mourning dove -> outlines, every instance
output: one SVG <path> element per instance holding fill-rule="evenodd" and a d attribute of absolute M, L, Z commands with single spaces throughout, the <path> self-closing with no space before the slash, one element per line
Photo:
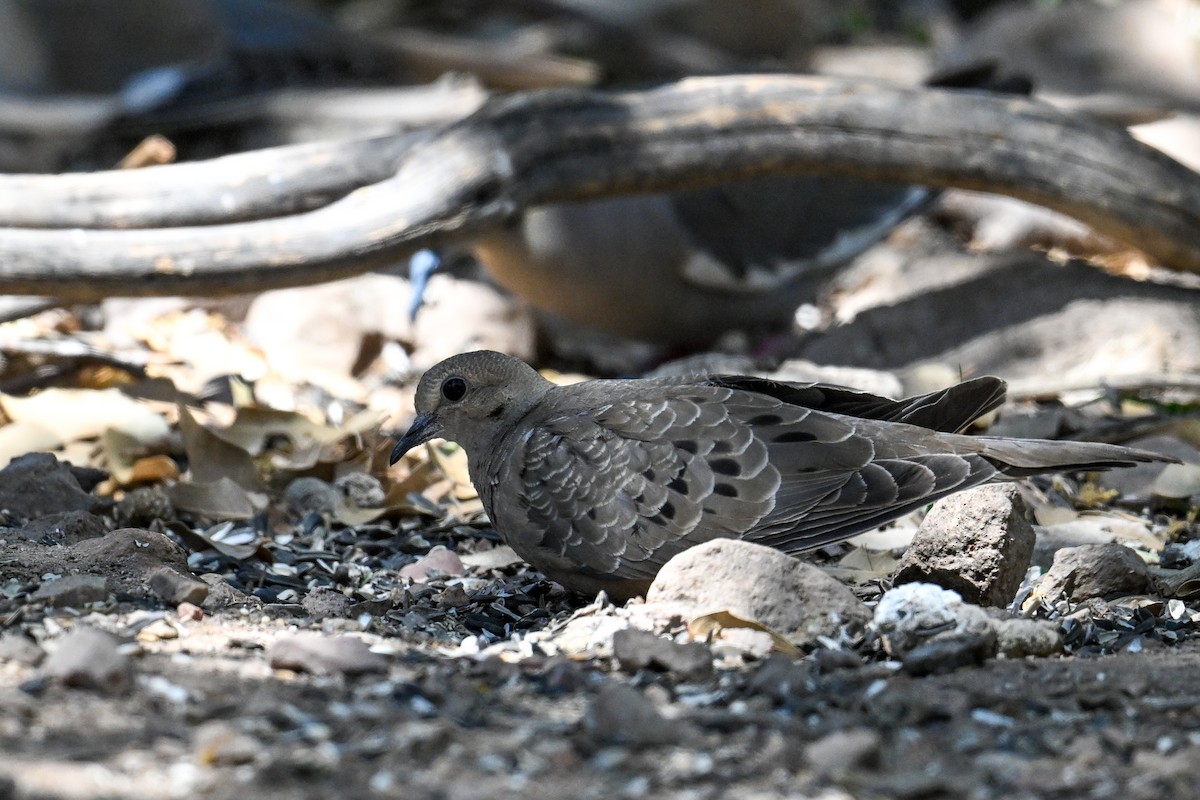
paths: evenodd
<path fill-rule="evenodd" d="M 521 557 L 569 589 L 590 595 L 602 589 L 621 600 L 643 593 L 664 563 L 679 552 L 714 538 L 740 538 L 796 553 L 844 540 L 957 491 L 989 481 L 1064 470 L 1100 469 L 1168 458 L 1116 445 L 968 436 L 958 432 L 1004 401 L 1005 384 L 997 378 L 979 378 L 933 394 L 897 401 L 823 384 L 796 384 L 734 376 L 589 381 L 557 387 L 518 358 L 482 351 L 453 356 L 424 373 L 414 398 L 418 416 L 392 452 L 393 463 L 414 446 L 439 436 L 457 442 L 467 454 L 471 479 L 496 530 Z"/>
<path fill-rule="evenodd" d="M 733 329 L 788 328 L 798 306 L 814 300 L 835 270 L 884 237 L 897 223 L 926 204 L 931 192 L 915 187 L 806 176 L 769 176 L 702 190 L 553 205 L 530 209 L 508 227 L 489 232 L 474 243 L 475 254 L 497 283 L 541 311 L 571 323 L 625 337 L 675 344 L 703 344 Z"/>

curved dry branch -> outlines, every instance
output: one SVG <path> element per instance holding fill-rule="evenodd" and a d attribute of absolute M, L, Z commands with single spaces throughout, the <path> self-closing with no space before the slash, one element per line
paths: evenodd
<path fill-rule="evenodd" d="M 83 301 L 111 294 L 212 293 L 249 290 L 328 279 L 360 272 L 432 242 L 469 236 L 532 205 L 637 192 L 670 190 L 771 173 L 802 172 L 984 190 L 1011 195 L 1065 212 L 1173 267 L 1200 272 L 1200 176 L 1117 129 L 1062 113 L 1037 101 L 934 89 L 901 89 L 797 76 L 743 76 L 692 79 L 651 91 L 614 94 L 569 90 L 525 93 L 489 101 L 477 113 L 406 149 L 393 176 L 304 214 L 249 222 L 154 230 L 0 230 L 0 292 L 56 294 Z M 188 188 L 169 176 L 204 165 L 147 168 L 180 191 Z M 125 177 L 109 174 L 92 180 L 120 184 Z"/>

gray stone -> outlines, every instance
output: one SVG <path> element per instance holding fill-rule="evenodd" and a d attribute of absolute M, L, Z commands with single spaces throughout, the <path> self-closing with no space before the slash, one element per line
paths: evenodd
<path fill-rule="evenodd" d="M 940 500 L 924 519 L 894 578 L 896 584 L 919 582 L 932 583 L 958 592 L 966 602 L 982 605 L 1003 606 L 1011 601 L 1019 588 L 1030 563 L 1036 539 L 1024 502 L 1016 485 L 1002 484 L 975 488 Z"/>
<path fill-rule="evenodd" d="M 25 519 L 30 519 L 70 511 L 90 511 L 104 505 L 103 501 L 83 489 L 70 465 L 58 461 L 53 455 L 46 453 L 30 453 L 14 459 L 0 471 L 0 506 Z"/>
<path fill-rule="evenodd" d="M 847 730 L 833 732 L 807 745 L 804 750 L 805 759 L 811 767 L 822 775 L 835 777 L 847 775 L 851 771 L 859 768 L 873 766 L 878 762 L 881 744 L 881 736 L 878 732 L 865 728 L 854 728 Z"/>
<path fill-rule="evenodd" d="M 663 717 L 650 700 L 637 690 L 624 684 L 611 683 L 603 687 L 591 705 L 584 719 L 584 730 L 600 745 L 621 745 L 637 748 L 673 743 L 680 740 L 683 734 L 682 726 Z"/>
<path fill-rule="evenodd" d="M 147 582 L 150 590 L 166 603 L 175 606 L 185 602 L 198 606 L 203 604 L 209 593 L 209 585 L 188 575 L 184 575 L 169 567 L 163 566 L 151 572 Z"/>
<path fill-rule="evenodd" d="M 79 608 L 88 603 L 103 601 L 108 595 L 108 579 L 102 576 L 92 575 L 69 575 L 61 578 L 43 583 L 31 597 L 32 602 L 44 604 L 51 607 L 61 608 L 66 607 Z"/>
<path fill-rule="evenodd" d="M 284 490 L 282 498 L 290 515 L 294 518 L 298 519 L 310 513 L 323 514 L 332 514 L 340 497 L 339 490 L 321 479 L 309 476 L 293 479 Z"/>
<path fill-rule="evenodd" d="M 912 583 L 896 587 L 885 593 L 875 607 L 872 626 L 880 636 L 885 649 L 889 654 L 902 658 L 910 651 L 940 636 L 987 635 L 991 629 L 991 621 L 985 609 L 965 603 L 956 592 L 927 583 Z"/>
<path fill-rule="evenodd" d="M 1152 580 L 1145 562 L 1131 549 L 1115 543 L 1080 546 L 1059 550 L 1050 569 L 1038 585 L 1038 591 L 1043 597 L 1052 598 L 1063 595 L 1074 602 L 1095 598 L 1107 599 L 1143 593 L 1150 589 Z"/>
<path fill-rule="evenodd" d="M 819 636 L 835 636 L 843 626 L 865 624 L 870 618 L 870 611 L 847 587 L 815 567 L 769 547 L 739 540 L 715 539 L 687 550 L 668 561 L 649 588 L 646 605 L 667 609 L 688 620 L 714 612 L 727 611 L 740 618 L 759 623 L 797 644 L 811 642 Z"/>
<path fill-rule="evenodd" d="M 697 642 L 681 644 L 647 631 L 626 629 L 615 632 L 613 639 L 613 654 L 623 671 L 634 672 L 647 668 L 668 672 L 683 680 L 699 681 L 708 678 L 712 673 L 712 654 L 708 647 Z"/>
<path fill-rule="evenodd" d="M 349 636 L 325 636 L 314 633 L 300 633 L 277 640 L 268 650 L 269 661 L 272 668 L 319 674 L 339 673 L 353 675 L 386 671 L 389 661 L 382 655 L 371 652 L 367 644 L 360 639 Z"/>
<path fill-rule="evenodd" d="M 902 660 L 904 671 L 915 676 L 949 673 L 963 667 L 980 665 L 995 654 L 997 637 L 993 630 L 988 629 L 982 632 L 968 632 L 937 636 L 905 653 Z"/>
<path fill-rule="evenodd" d="M 242 592 L 227 582 L 223 576 L 217 573 L 207 573 L 198 577 L 209 587 L 209 593 L 201 607 L 205 610 L 214 611 L 230 606 L 244 604 L 260 605 L 261 601 L 256 597 Z"/>
<path fill-rule="evenodd" d="M 320 587 L 307 593 L 301 603 L 306 612 L 316 620 L 322 620 L 330 618 L 347 618 L 353 616 L 351 608 L 353 604 L 351 600 L 339 591 L 330 588 Z"/>
<path fill-rule="evenodd" d="M 1013 618 L 993 618 L 992 626 L 996 634 L 996 652 L 1008 658 L 1021 658 L 1029 656 L 1045 657 L 1061 653 L 1063 649 L 1063 640 L 1057 624 L 1048 620 Z"/>
<path fill-rule="evenodd" d="M 44 662 L 42 670 L 44 675 L 66 686 L 91 689 L 112 693 L 119 693 L 129 685 L 132 673 L 130 658 L 119 649 L 119 639 L 110 634 L 87 626 L 80 626 L 61 638 Z"/>

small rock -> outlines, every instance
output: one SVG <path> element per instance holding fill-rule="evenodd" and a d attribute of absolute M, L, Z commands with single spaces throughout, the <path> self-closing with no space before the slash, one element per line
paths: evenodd
<path fill-rule="evenodd" d="M 932 583 L 958 592 L 965 601 L 976 605 L 1003 606 L 1010 602 L 1019 588 L 1030 563 L 1036 539 L 1033 528 L 1028 519 L 1028 510 L 1015 484 L 976 487 L 940 500 L 924 519 L 894 578 L 896 584 L 919 582 Z"/>
<path fill-rule="evenodd" d="M 317 621 L 332 618 L 347 618 L 353 616 L 351 609 L 353 604 L 351 600 L 339 591 L 325 587 L 320 587 L 307 593 L 301 603 L 306 612 Z"/>
<path fill-rule="evenodd" d="M 179 638 L 179 630 L 166 619 L 158 619 L 147 625 L 137 632 L 137 639 L 142 642 L 152 642 L 169 640 L 173 640 Z"/>
<path fill-rule="evenodd" d="M 217 573 L 207 573 L 199 576 L 202 581 L 209 587 L 209 594 L 202 604 L 202 608 L 209 611 L 214 611 L 231 606 L 249 603 L 258 604 L 258 600 L 250 595 L 244 593 L 228 583 L 223 576 Z"/>
<path fill-rule="evenodd" d="M 1057 624 L 1048 620 L 1013 618 L 993 619 L 992 626 L 997 635 L 996 649 L 999 654 L 1009 658 L 1022 658 L 1028 656 L 1044 657 L 1061 653 L 1063 649 L 1063 639 Z"/>
<path fill-rule="evenodd" d="M 881 737 L 878 732 L 864 728 L 855 728 L 847 730 L 833 732 L 807 745 L 804 750 L 805 759 L 812 768 L 822 775 L 835 777 L 844 776 L 856 769 L 874 766 L 879 760 Z"/>
<path fill-rule="evenodd" d="M 159 486 L 137 487 L 129 492 L 117 503 L 116 514 L 121 524 L 128 527 L 143 527 L 162 520 L 170 520 L 174 518 L 174 509 L 168 494 Z"/>
<path fill-rule="evenodd" d="M 845 669 L 856 669 L 863 665 L 862 659 L 854 653 L 846 650 L 834 649 L 820 649 L 813 654 L 813 660 L 816 666 L 818 673 L 823 674 Z"/>
<path fill-rule="evenodd" d="M 646 600 L 647 611 L 659 607 L 667 617 L 677 615 L 689 620 L 712 612 L 727 611 L 740 618 L 756 622 L 797 644 L 811 642 L 819 636 L 836 636 L 842 626 L 864 624 L 870 617 L 870 612 L 845 585 L 816 568 L 770 547 L 734 539 L 715 539 L 692 548 L 672 558 L 661 570 L 649 589 Z"/>
<path fill-rule="evenodd" d="M 1038 584 L 1037 591 L 1042 597 L 1051 599 L 1063 594 L 1073 602 L 1094 598 L 1108 599 L 1142 593 L 1150 589 L 1151 579 L 1148 568 L 1141 558 L 1131 549 L 1115 543 L 1108 543 L 1066 548 L 1058 551 L 1050 569 Z"/>
<path fill-rule="evenodd" d="M 43 603 L 48 606 L 58 608 L 68 607 L 79 608 L 88 603 L 104 601 L 108 595 L 108 581 L 106 577 L 95 575 L 69 575 L 58 579 L 43 583 L 30 598 L 32 602 Z"/>
<path fill-rule="evenodd" d="M 422 582 L 432 577 L 457 577 L 465 574 L 465 568 L 457 553 L 439 545 L 433 548 L 423 557 L 413 564 L 406 565 L 399 570 L 400 577 L 411 579 L 416 582 Z"/>
<path fill-rule="evenodd" d="M 1034 565 L 1041 567 L 1043 572 L 1048 571 L 1058 551 L 1067 548 L 1093 544 L 1104 544 L 1122 539 L 1125 532 L 1112 518 L 1095 519 L 1091 518 L 1079 518 L 1050 525 L 1042 526 L 1036 529 L 1037 539 L 1032 561 Z"/>
<path fill-rule="evenodd" d="M 349 472 L 336 479 L 334 485 L 351 504 L 360 508 L 380 508 L 386 503 L 386 494 L 379 480 L 366 472 Z"/>
<path fill-rule="evenodd" d="M 0 508 L 4 508 L 21 518 L 30 519 L 70 511 L 92 511 L 106 503 L 84 490 L 70 465 L 59 461 L 50 453 L 29 453 L 14 459 L 0 471 Z"/>
<path fill-rule="evenodd" d="M 194 737 L 195 756 L 198 763 L 211 766 L 235 766 L 252 763 L 262 749 L 258 739 L 240 731 L 230 723 L 223 721 L 211 721 L 200 726 L 196 731 Z"/>
<path fill-rule="evenodd" d="M 785 703 L 793 696 L 804 693 L 812 675 L 810 666 L 801 662 L 796 662 L 790 657 L 783 654 L 775 654 L 766 659 L 747 681 L 747 690 L 753 694 L 761 694 L 768 697 L 779 706 Z"/>
<path fill-rule="evenodd" d="M 292 480 L 284 490 L 282 498 L 292 518 L 299 519 L 310 513 L 321 514 L 332 514 L 337 504 L 340 494 L 333 486 L 319 478 L 304 476 Z"/>
<path fill-rule="evenodd" d="M 10 662 L 32 667 L 37 666 L 42 660 L 45 654 L 41 647 L 25 636 L 15 633 L 10 633 L 0 637 L 0 662 Z"/>
<path fill-rule="evenodd" d="M 277 640 L 268 650 L 269 661 L 272 668 L 319 674 L 339 673 L 353 675 L 386 671 L 389 662 L 384 656 L 370 651 L 368 645 L 360 639 L 349 636 L 325 636 L 313 633 L 300 633 Z"/>
<path fill-rule="evenodd" d="M 908 583 L 894 588 L 885 593 L 877 604 L 872 625 L 881 637 L 885 650 L 892 655 L 900 657 L 940 635 L 983 634 L 990 630 L 990 621 L 986 612 L 981 608 L 964 603 L 956 592 L 927 583 Z"/>
<path fill-rule="evenodd" d="M 169 567 L 163 566 L 151 572 L 147 582 L 150 590 L 166 603 L 170 605 L 178 605 L 185 602 L 198 606 L 203 603 L 209 593 L 209 586 L 205 583 L 190 576 L 186 576 Z"/>
<path fill-rule="evenodd" d="M 446 588 L 431 597 L 434 604 L 441 608 L 460 608 L 471 604 L 471 599 L 465 590 L 461 585 L 454 585 Z"/>
<path fill-rule="evenodd" d="M 119 693 L 130 683 L 132 669 L 130 659 L 119 648 L 120 641 L 109 633 L 81 625 L 61 638 L 45 660 L 42 671 L 44 675 L 66 686 L 94 689 L 111 693 Z"/>
<path fill-rule="evenodd" d="M 993 629 L 988 628 L 981 632 L 965 632 L 940 635 L 904 653 L 902 660 L 904 671 L 915 676 L 949 673 L 966 666 L 979 666 L 995 654 L 997 637 Z"/>
<path fill-rule="evenodd" d="M 193 604 L 187 602 L 183 602 L 177 607 L 176 611 L 178 618 L 182 621 L 198 621 L 204 618 L 204 613 L 201 608 Z"/>
<path fill-rule="evenodd" d="M 682 733 L 678 724 L 663 717 L 649 700 L 640 691 L 623 684 L 612 683 L 602 687 L 584 719 L 584 731 L 598 743 L 604 745 L 621 745 L 638 748 L 672 743 L 680 739 Z"/>
<path fill-rule="evenodd" d="M 420 763 L 431 763 L 451 745 L 455 742 L 460 730 L 454 723 L 446 719 L 420 720 L 408 720 L 394 729 L 392 746 L 395 750 Z"/>
<path fill-rule="evenodd" d="M 712 674 L 712 655 L 708 647 L 697 642 L 680 644 L 647 631 L 624 629 L 616 632 L 613 639 L 613 653 L 623 671 L 634 672 L 648 668 L 671 673 L 682 681 L 702 681 Z"/>

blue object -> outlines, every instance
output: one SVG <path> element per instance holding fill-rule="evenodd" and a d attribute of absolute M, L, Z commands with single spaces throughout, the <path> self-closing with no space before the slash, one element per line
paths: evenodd
<path fill-rule="evenodd" d="M 441 257 L 431 249 L 421 249 L 414 253 L 409 260 L 409 277 L 412 284 L 413 294 L 409 309 L 410 321 L 414 321 L 423 301 L 429 279 L 440 267 L 442 263 Z"/>

